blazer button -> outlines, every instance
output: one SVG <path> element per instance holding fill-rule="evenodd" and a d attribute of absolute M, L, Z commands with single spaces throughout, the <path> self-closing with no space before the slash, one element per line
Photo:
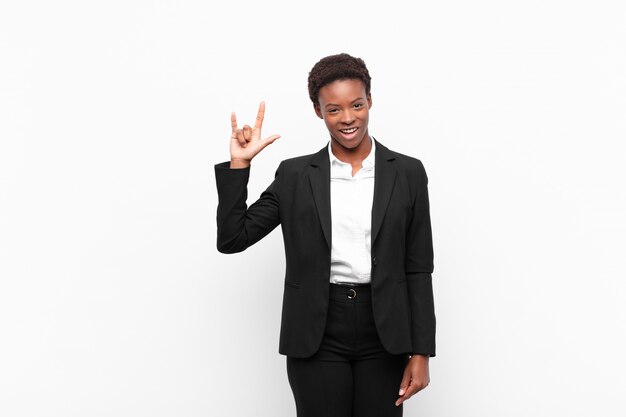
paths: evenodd
<path fill-rule="evenodd" d="M 377 259 L 375 256 L 372 258 L 372 262 L 375 267 L 377 264 Z"/>

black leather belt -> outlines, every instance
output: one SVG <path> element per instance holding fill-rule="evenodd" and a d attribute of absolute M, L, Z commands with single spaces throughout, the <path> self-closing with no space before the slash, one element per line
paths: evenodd
<path fill-rule="evenodd" d="M 331 286 L 331 297 L 335 299 L 343 299 L 365 301 L 371 299 L 371 284 L 362 284 L 344 283 L 336 284 L 332 283 Z"/>

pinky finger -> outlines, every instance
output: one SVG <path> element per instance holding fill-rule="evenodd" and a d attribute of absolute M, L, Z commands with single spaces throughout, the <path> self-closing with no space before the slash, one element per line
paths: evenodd
<path fill-rule="evenodd" d="M 232 112 L 231 115 L 231 124 L 232 132 L 233 136 L 236 132 L 237 130 L 237 121 L 235 112 Z"/>

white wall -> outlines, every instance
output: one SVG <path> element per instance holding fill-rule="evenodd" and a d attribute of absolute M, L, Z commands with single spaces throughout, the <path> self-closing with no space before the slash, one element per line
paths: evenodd
<path fill-rule="evenodd" d="M 280 160 L 320 149 L 328 140 L 323 123 L 314 116 L 306 91 L 307 72 L 320 57 L 344 51 L 364 58 L 373 77 L 371 133 L 390 148 L 421 158 L 428 172 L 435 248 L 434 280 L 438 323 L 438 356 L 431 360 L 431 386 L 406 403 L 405 416 L 482 417 L 625 415 L 624 398 L 626 200 L 626 122 L 626 6 L 617 1 L 429 1 L 407 6 L 397 2 L 267 2 L 112 1 L 2 2 L 0 16 L 0 416 L 295 416 L 295 408 L 278 342 L 284 259 L 279 229 L 243 254 L 223 256 L 215 248 L 216 191 L 212 165 L 228 159 L 229 115 L 234 109 L 242 122 L 253 120 L 259 100 L 268 102 L 264 133 L 283 136 L 255 159 L 249 188 L 251 201 L 268 185 Z"/>

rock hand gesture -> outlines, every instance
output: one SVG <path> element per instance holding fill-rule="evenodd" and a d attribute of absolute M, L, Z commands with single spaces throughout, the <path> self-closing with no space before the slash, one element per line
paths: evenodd
<path fill-rule="evenodd" d="M 242 129 L 238 129 L 235 112 L 231 113 L 231 121 L 232 131 L 230 143 L 230 168 L 245 168 L 250 166 L 251 160 L 264 148 L 280 137 L 280 135 L 273 135 L 261 140 L 261 133 L 265 110 L 265 103 L 261 101 L 253 129 L 248 125 L 244 125 Z"/>

